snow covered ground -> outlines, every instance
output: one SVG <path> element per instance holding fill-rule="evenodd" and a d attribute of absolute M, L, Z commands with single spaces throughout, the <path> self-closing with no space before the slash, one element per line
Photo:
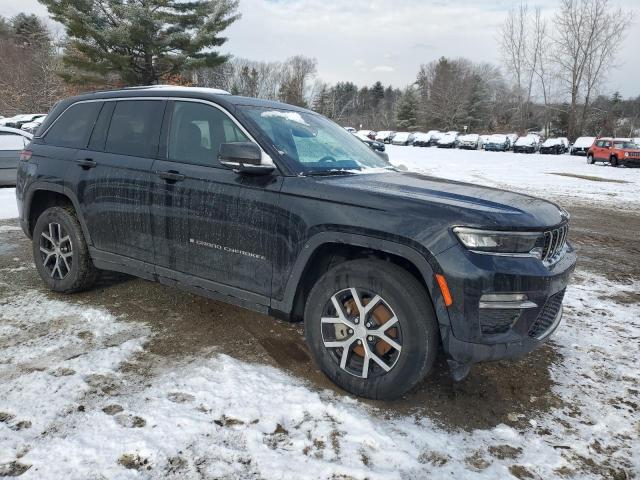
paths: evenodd
<path fill-rule="evenodd" d="M 638 368 L 640 325 L 638 305 L 612 301 L 612 296 L 634 295 L 639 284 L 620 285 L 589 274 L 581 274 L 566 298 L 566 320 L 553 340 L 561 359 L 550 368 L 561 403 L 547 413 L 519 417 L 519 427 L 505 425 L 470 432 L 444 429 L 427 418 L 402 415 L 369 407 L 356 399 L 317 389 L 272 367 L 242 362 L 214 352 L 195 358 L 159 362 L 145 375 L 134 375 L 136 358 L 152 334 L 145 325 L 124 321 L 101 309 L 49 299 L 39 291 L 19 291 L 4 283 L 0 314 L 0 476 L 23 472 L 20 478 L 222 478 L 303 479 L 352 478 L 356 479 L 445 478 L 469 479 L 522 478 L 622 478 L 640 470 L 640 416 L 638 412 L 640 375 Z"/>
<path fill-rule="evenodd" d="M 517 154 L 510 152 L 492 152 L 451 149 L 408 147 L 389 145 L 386 150 L 393 165 L 404 165 L 410 170 L 438 177 L 513 190 L 547 198 L 597 204 L 605 207 L 615 204 L 617 208 L 632 210 L 640 209 L 638 194 L 640 190 L 640 168 L 614 168 L 602 163 L 587 164 L 585 157 L 564 155 Z"/>
<path fill-rule="evenodd" d="M 18 213 L 15 196 L 15 188 L 0 188 L 0 220 L 5 219 L 14 218 L 18 217 Z"/>

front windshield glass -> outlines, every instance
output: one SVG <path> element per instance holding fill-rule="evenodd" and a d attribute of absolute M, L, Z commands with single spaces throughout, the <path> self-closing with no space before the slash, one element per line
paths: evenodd
<path fill-rule="evenodd" d="M 341 127 L 321 116 L 304 112 L 300 112 L 260 107 L 246 106 L 241 108 L 244 114 L 256 123 L 285 159 L 294 164 L 301 174 L 319 175 L 328 174 L 373 173 L 387 169 L 393 169 L 392 165 L 375 153 L 364 143 Z"/>

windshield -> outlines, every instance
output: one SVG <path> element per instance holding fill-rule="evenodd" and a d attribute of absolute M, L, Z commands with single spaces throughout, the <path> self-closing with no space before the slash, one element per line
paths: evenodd
<path fill-rule="evenodd" d="M 309 113 L 258 107 L 246 106 L 241 109 L 263 132 L 273 143 L 282 157 L 293 164 L 301 174 L 371 173 L 385 169 L 393 169 L 392 165 L 375 153 L 357 138 L 338 125 L 319 115 Z"/>

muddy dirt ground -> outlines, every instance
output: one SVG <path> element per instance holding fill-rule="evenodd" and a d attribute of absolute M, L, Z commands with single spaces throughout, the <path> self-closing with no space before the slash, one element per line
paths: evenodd
<path fill-rule="evenodd" d="M 155 331 L 155 335 L 134 364 L 126 364 L 122 367 L 140 375 L 141 382 L 155 363 L 167 358 L 190 357 L 212 349 L 239 359 L 273 365 L 308 380 L 319 388 L 337 390 L 314 366 L 304 341 L 302 325 L 290 324 L 262 315 L 125 275 L 104 273 L 96 289 L 70 297 L 45 292 L 50 297 L 103 307 L 127 320 L 144 322 Z M 505 363 L 500 362 L 475 366 L 464 382 L 456 383 L 451 380 L 444 358 L 440 358 L 434 372 L 417 389 L 398 401 L 382 403 L 370 402 L 389 415 L 398 413 L 428 416 L 446 428 L 474 429 L 491 427 L 503 423 L 517 427 L 524 415 L 560 406 L 561 400 L 552 394 L 549 364 L 559 360 L 552 341 L 522 361 Z M 565 205 L 572 215 L 572 227 L 570 239 L 579 251 L 579 268 L 595 272 L 617 281 L 640 280 L 640 248 L 637 237 L 640 227 L 640 214 L 582 205 Z M 11 240 L 0 247 L 0 279 L 28 289 L 44 290 L 34 268 L 6 268 L 26 263 L 32 257 L 30 244 L 21 231 L 12 231 L 4 237 Z M 17 226 L 16 220 L 0 221 L 0 225 Z M 640 299 L 636 296 L 621 301 L 639 303 Z"/>

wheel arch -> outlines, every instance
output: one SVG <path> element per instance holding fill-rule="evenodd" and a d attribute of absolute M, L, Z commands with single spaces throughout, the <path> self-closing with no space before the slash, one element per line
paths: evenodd
<path fill-rule="evenodd" d="M 343 261 L 359 258 L 376 258 L 390 261 L 410 272 L 425 288 L 440 324 L 449 325 L 449 316 L 441 293 L 437 285 L 434 274 L 439 272 L 439 267 L 432 254 L 423 247 L 415 248 L 409 245 L 366 235 L 338 232 L 323 232 L 317 234 L 307 241 L 296 261 L 286 285 L 284 297 L 281 301 L 272 300 L 271 305 L 272 314 L 288 320 L 301 320 L 307 295 L 319 277 L 332 266 Z"/>
<path fill-rule="evenodd" d="M 73 207 L 88 245 L 92 245 L 91 238 L 85 223 L 80 205 L 73 191 L 65 186 L 53 183 L 43 182 L 37 182 L 31 185 L 25 198 L 24 207 L 24 219 L 27 223 L 28 236 L 32 237 L 34 227 L 40 214 L 50 207 L 66 205 Z"/>

